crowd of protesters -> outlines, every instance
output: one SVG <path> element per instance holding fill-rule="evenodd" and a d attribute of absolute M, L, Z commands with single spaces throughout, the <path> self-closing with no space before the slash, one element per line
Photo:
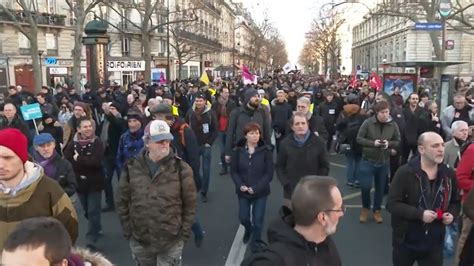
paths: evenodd
<path fill-rule="evenodd" d="M 128 85 L 96 89 L 86 85 L 83 94 L 68 86 L 44 87 L 35 95 L 18 86 L 11 86 L 0 100 L 0 210 L 12 208 L 9 202 L 24 205 L 23 210 L 1 233 L 0 248 L 5 244 L 4 258 L 26 243 L 19 240 L 5 240 L 8 235 L 21 237 L 21 229 L 38 244 L 54 245 L 54 238 L 37 239 L 34 234 L 45 235 L 56 226 L 53 220 L 35 221 L 21 220 L 39 216 L 52 216 L 63 224 L 70 236 L 59 260 L 66 260 L 76 253 L 71 246 L 77 237 L 77 215 L 71 203 L 78 199 L 88 223 L 86 234 L 87 248 L 96 250 L 103 235 L 101 212 L 116 211 L 135 259 L 139 265 L 180 265 L 183 246 L 192 235 L 197 247 L 202 246 L 204 236 L 197 207 L 199 198 L 203 204 L 213 200 L 211 166 L 214 159 L 220 161 L 220 175 L 229 175 L 234 182 L 239 209 L 236 213 L 245 230 L 242 242 L 249 243 L 253 255 L 245 261 L 244 265 L 302 265 L 303 261 L 311 265 L 340 265 L 341 261 L 330 235 L 335 233 L 338 220 L 345 211 L 339 191 L 333 179 L 310 176 L 330 176 L 329 156 L 339 153 L 346 157 L 346 185 L 353 189 L 360 188 L 362 205 L 359 223 L 369 223 L 371 216 L 376 223 L 382 223 L 382 199 L 388 191 L 387 209 L 392 215 L 394 265 L 442 265 L 445 227 L 456 221 L 463 221 L 456 258 L 460 265 L 472 265 L 474 248 L 472 228 L 474 145 L 469 145 L 474 124 L 474 103 L 469 89 L 459 88 L 451 99 L 453 104 L 441 111 L 432 92 L 420 88 L 405 99 L 396 88 L 391 96 L 363 81 L 352 87 L 348 77 L 329 80 L 322 77 L 293 73 L 262 77 L 257 84 L 243 84 L 240 79 L 216 80 L 208 84 L 195 80 L 174 81 L 169 86 L 147 83 L 140 79 Z M 266 206 L 274 171 L 284 191 L 280 218 L 269 229 L 268 245 L 262 238 Z M 43 116 L 34 123 L 23 119 L 19 107 L 32 103 L 39 103 Z M 30 197 L 43 197 L 45 192 L 53 199 L 49 207 Z M 218 145 L 220 158 L 211 158 L 212 145 Z M 113 191 L 113 178 L 119 179 L 118 191 Z M 462 195 L 465 211 L 459 219 Z M 12 217 L 4 217 L 0 214 L 0 223 L 10 221 Z M 316 251 L 323 245 L 327 247 L 321 254 Z M 374 187 L 374 202 L 370 198 Z M 103 191 L 106 205 L 102 206 Z"/>

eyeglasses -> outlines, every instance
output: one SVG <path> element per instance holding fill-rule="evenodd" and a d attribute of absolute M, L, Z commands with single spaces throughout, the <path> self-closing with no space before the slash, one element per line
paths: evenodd
<path fill-rule="evenodd" d="M 325 212 L 344 212 L 342 213 L 346 212 L 346 207 L 343 203 L 340 209 L 333 209 L 325 210 Z"/>

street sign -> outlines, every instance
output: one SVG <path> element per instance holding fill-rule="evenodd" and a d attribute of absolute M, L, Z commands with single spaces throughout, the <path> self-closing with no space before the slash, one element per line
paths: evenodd
<path fill-rule="evenodd" d="M 442 17 L 448 17 L 452 10 L 451 0 L 440 0 L 439 8 L 439 12 Z"/>
<path fill-rule="evenodd" d="M 442 30 L 443 26 L 442 27 L 442 23 L 438 22 L 428 22 L 424 23 L 424 22 L 422 23 L 416 23 L 415 26 L 415 30 L 435 31 Z"/>
<path fill-rule="evenodd" d="M 23 118 L 25 121 L 32 120 L 40 118 L 42 118 L 42 112 L 39 104 L 37 103 L 33 103 L 35 104 L 24 105 L 20 107 L 22 114 Z"/>
<path fill-rule="evenodd" d="M 454 50 L 455 44 L 454 40 L 446 40 L 445 47 L 446 50 Z"/>
<path fill-rule="evenodd" d="M 45 61 L 45 65 L 56 65 L 57 63 L 57 59 L 53 57 L 46 57 L 44 63 Z"/>

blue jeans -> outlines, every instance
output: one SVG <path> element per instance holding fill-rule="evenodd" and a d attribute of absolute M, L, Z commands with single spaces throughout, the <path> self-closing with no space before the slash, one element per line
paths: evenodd
<path fill-rule="evenodd" d="M 106 157 L 103 162 L 103 167 L 105 175 L 105 182 L 104 186 L 105 198 L 106 205 L 110 207 L 114 207 L 114 195 L 112 183 L 114 174 L 115 173 L 117 174 L 117 178 L 120 178 L 120 169 L 116 162 L 114 158 L 108 158 Z"/>
<path fill-rule="evenodd" d="M 218 132 L 218 142 L 220 150 L 220 156 L 222 167 L 222 169 L 228 170 L 228 165 L 225 160 L 225 150 L 226 136 L 226 132 Z"/>
<path fill-rule="evenodd" d="M 347 164 L 346 170 L 346 174 L 347 182 L 351 183 L 358 182 L 358 178 L 359 168 L 361 158 L 360 156 L 355 154 L 352 150 L 350 150 L 345 153 L 346 159 L 346 166 Z"/>
<path fill-rule="evenodd" d="M 77 193 L 83 209 L 85 213 L 85 216 L 88 220 L 88 228 L 86 234 L 86 238 L 89 243 L 96 243 L 99 237 L 99 233 L 102 229 L 101 222 L 101 210 L 102 192 L 90 192 L 85 194 L 83 193 Z"/>
<path fill-rule="evenodd" d="M 202 180 L 201 193 L 205 195 L 207 194 L 209 186 L 210 179 L 211 165 L 211 148 L 213 147 L 209 147 L 201 146 L 199 149 L 199 153 L 201 158 L 202 158 L 201 164 L 202 168 Z"/>
<path fill-rule="evenodd" d="M 252 241 L 261 240 L 261 237 L 264 224 L 264 218 L 266 206 L 266 202 L 267 198 L 266 196 L 258 198 L 250 199 L 238 196 L 239 208 L 239 215 L 240 223 L 244 226 L 246 230 L 252 230 Z M 250 212 L 252 208 L 252 221 L 250 221 Z"/>
<path fill-rule="evenodd" d="M 389 162 L 385 163 L 375 162 L 369 161 L 362 159 L 360 163 L 360 169 L 358 177 L 361 190 L 362 198 L 362 202 L 363 208 L 370 209 L 371 203 L 371 195 L 370 191 L 372 187 L 372 182 L 374 182 L 375 189 L 374 198 L 373 210 L 375 211 L 381 209 L 381 204 L 383 199 L 385 186 L 387 179 L 389 168 Z"/>

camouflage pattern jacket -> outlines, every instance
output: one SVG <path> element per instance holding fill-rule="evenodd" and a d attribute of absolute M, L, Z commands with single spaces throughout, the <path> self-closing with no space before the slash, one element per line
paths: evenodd
<path fill-rule="evenodd" d="M 162 252 L 168 249 L 180 241 L 186 241 L 189 237 L 197 206 L 197 194 L 192 171 L 189 165 L 183 161 L 172 152 L 158 163 L 159 167 L 155 174 L 151 174 L 146 160 L 147 152 L 144 148 L 136 157 L 127 162 L 122 173 L 116 198 L 117 211 L 123 228 L 124 236 L 128 239 L 132 238 L 151 251 Z"/>

